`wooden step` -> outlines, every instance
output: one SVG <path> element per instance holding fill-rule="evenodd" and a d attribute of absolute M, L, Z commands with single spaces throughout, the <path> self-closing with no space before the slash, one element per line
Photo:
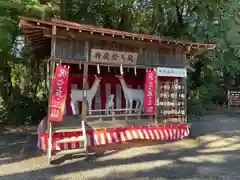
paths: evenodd
<path fill-rule="evenodd" d="M 56 155 L 69 154 L 75 154 L 82 153 L 86 153 L 86 149 L 85 148 L 81 148 L 79 149 L 75 149 L 63 150 L 56 152 Z"/>
<path fill-rule="evenodd" d="M 58 133 L 73 132 L 82 132 L 82 128 L 72 128 L 63 127 L 59 128 L 55 128 L 51 131 L 53 131 L 53 133 Z"/>
<path fill-rule="evenodd" d="M 77 137 L 66 138 L 59 140 L 55 141 L 55 143 L 66 143 L 73 142 L 82 141 L 82 143 L 85 139 L 84 136 L 81 136 Z"/>

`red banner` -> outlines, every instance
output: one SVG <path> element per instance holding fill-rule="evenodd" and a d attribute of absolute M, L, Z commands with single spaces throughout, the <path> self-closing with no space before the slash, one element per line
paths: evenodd
<path fill-rule="evenodd" d="M 61 122 L 63 119 L 65 104 L 66 99 L 67 95 L 68 78 L 69 74 L 69 68 L 65 66 L 57 66 L 56 69 L 52 82 L 52 92 L 50 100 L 50 108 L 48 118 L 48 120 Z"/>
<path fill-rule="evenodd" d="M 156 71 L 155 69 L 153 70 L 146 70 L 146 74 L 145 91 L 144 98 L 145 110 L 145 114 L 154 115 L 156 114 L 156 82 L 157 80 Z"/>

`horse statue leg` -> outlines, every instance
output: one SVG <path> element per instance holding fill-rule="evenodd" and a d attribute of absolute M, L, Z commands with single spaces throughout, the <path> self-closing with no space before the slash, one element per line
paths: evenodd
<path fill-rule="evenodd" d="M 132 101 L 132 99 L 130 100 L 129 101 L 129 114 L 133 113 L 132 112 L 133 99 Z"/>
<path fill-rule="evenodd" d="M 77 101 L 71 101 L 71 106 L 73 115 L 75 115 L 79 114 L 78 103 Z"/>
<path fill-rule="evenodd" d="M 140 101 L 138 99 L 136 102 L 135 110 L 136 108 L 135 112 L 136 112 L 140 111 L 137 109 L 141 108 L 139 107 L 140 105 Z"/>
<path fill-rule="evenodd" d="M 141 100 L 140 103 L 141 103 L 139 108 L 141 109 L 140 112 L 141 113 L 145 112 L 144 111 L 144 101 Z"/>
<path fill-rule="evenodd" d="M 129 108 L 129 101 L 127 97 L 125 95 L 126 108 L 127 109 Z M 128 110 L 126 110 L 125 109 L 125 114 L 129 113 L 128 112 Z"/>
<path fill-rule="evenodd" d="M 92 108 L 91 110 L 92 105 L 92 101 L 89 101 L 88 104 L 89 106 L 88 107 L 89 115 L 92 115 L 92 111 L 91 113 Z"/>

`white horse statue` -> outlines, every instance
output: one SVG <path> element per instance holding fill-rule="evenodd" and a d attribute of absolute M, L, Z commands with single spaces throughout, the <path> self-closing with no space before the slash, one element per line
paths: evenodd
<path fill-rule="evenodd" d="M 128 109 L 130 110 L 125 112 L 128 113 L 126 112 L 131 113 L 132 113 L 133 100 L 134 101 L 136 101 L 136 109 L 142 109 L 144 104 L 144 91 L 141 89 L 137 89 L 129 88 L 126 83 L 123 77 L 124 76 L 115 75 L 119 80 L 122 86 L 126 102 L 126 109 Z"/>
<path fill-rule="evenodd" d="M 75 115 L 79 114 L 78 111 L 78 102 L 82 102 L 84 97 L 83 96 L 84 90 L 80 89 L 72 89 L 71 92 L 70 96 L 71 98 L 71 105 L 73 113 L 73 115 Z M 89 112 L 90 116 L 92 113 L 91 114 L 92 101 L 93 99 L 96 94 L 98 88 L 101 80 L 103 78 L 95 76 L 95 80 L 91 88 L 87 90 L 86 95 L 87 100 L 88 104 Z"/>

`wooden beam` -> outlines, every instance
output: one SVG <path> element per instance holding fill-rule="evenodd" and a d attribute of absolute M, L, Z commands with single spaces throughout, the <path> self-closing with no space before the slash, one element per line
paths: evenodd
<path fill-rule="evenodd" d="M 47 30 L 43 30 L 43 36 L 49 38 L 51 38 L 52 37 L 51 32 L 52 31 Z M 65 39 L 69 37 L 65 35 L 63 36 L 59 35 L 59 33 L 57 33 L 56 36 L 56 38 Z"/>
<path fill-rule="evenodd" d="M 56 26 L 53 26 L 52 29 L 52 35 L 51 50 L 51 56 L 53 60 L 55 58 L 56 48 Z"/>
<path fill-rule="evenodd" d="M 21 30 L 23 30 L 25 34 L 39 33 L 40 32 L 41 34 L 42 30 L 43 29 L 33 28 L 24 28 Z"/>
<path fill-rule="evenodd" d="M 68 59 L 56 58 L 56 56 L 53 60 L 53 61 L 58 62 L 66 63 L 71 64 L 78 64 L 79 66 L 80 62 L 82 64 L 88 64 L 86 65 L 90 66 L 88 65 L 97 66 L 97 64 L 101 65 L 99 66 L 109 67 L 107 66 L 114 67 L 118 67 L 119 69 L 120 64 L 107 64 L 96 63 L 88 61 L 85 60 L 87 59 L 77 59 L 79 60 Z M 152 66 L 140 65 L 123 65 L 123 68 L 134 68 L 136 66 L 137 69 L 145 69 L 150 68 L 148 69 L 156 68 L 156 66 Z M 170 66 L 173 68 L 179 68 L 179 66 Z"/>
<path fill-rule="evenodd" d="M 55 57 L 53 61 L 58 62 L 60 62 L 72 64 L 77 64 L 79 65 L 80 63 L 84 65 L 84 64 L 93 65 L 98 65 L 95 63 L 93 63 L 89 61 L 87 63 L 85 57 L 83 58 L 85 59 L 69 59 L 57 58 Z M 108 66 L 110 65 L 103 64 L 100 66 Z M 116 67 L 119 67 L 119 65 L 116 65 Z M 111 66 L 114 67 L 114 66 L 115 65 Z"/>
<path fill-rule="evenodd" d="M 71 64 L 75 64 L 79 65 L 81 61 L 81 64 L 84 64 L 85 59 L 73 60 L 69 59 L 65 59 L 57 58 L 56 57 L 51 61 L 57 62 L 61 63 L 60 62 Z"/>
<path fill-rule="evenodd" d="M 43 46 L 33 46 L 30 48 L 34 51 L 43 49 Z"/>
<path fill-rule="evenodd" d="M 33 47 L 31 48 L 42 47 L 43 47 L 47 45 L 48 43 L 50 46 L 50 43 L 46 41 L 46 42 L 33 43 L 29 44 Z"/>
<path fill-rule="evenodd" d="M 45 46 L 49 43 L 36 43 L 34 44 L 30 42 L 26 43 L 25 42 L 25 46 L 26 46 L 31 49 L 38 48 L 47 47 Z"/>
<path fill-rule="evenodd" d="M 42 31 L 44 36 L 47 37 L 45 36 L 50 37 L 52 36 L 52 34 L 51 29 L 46 29 Z M 57 36 L 57 33 L 56 34 Z"/>
<path fill-rule="evenodd" d="M 38 39 L 43 38 L 43 34 L 41 33 L 37 34 L 35 34 L 27 35 L 27 36 L 29 39 L 40 38 Z"/>
<path fill-rule="evenodd" d="M 36 29 L 51 29 L 52 25 L 41 24 L 41 27 L 39 24 L 38 26 L 36 22 L 34 22 L 26 21 L 22 19 L 20 19 L 20 28 L 23 29 L 29 28 Z"/>
<path fill-rule="evenodd" d="M 58 30 L 56 34 L 57 38 L 67 38 L 72 37 L 73 39 L 80 40 L 100 40 L 123 43 L 124 44 L 130 44 L 135 47 L 138 46 L 136 47 L 154 48 L 158 48 L 162 47 L 171 49 L 176 48 L 181 49 L 185 48 L 180 44 L 176 45 L 168 44 L 149 42 L 139 40 L 137 41 L 133 39 L 127 38 L 115 37 L 109 36 L 111 35 L 106 35 L 92 34 L 88 32 L 79 32 L 75 30 L 69 29 L 67 32 L 64 28 L 64 31 L 63 28 L 58 28 Z M 49 30 L 44 30 L 43 32 L 45 37 L 51 37 L 51 34 Z"/>
<path fill-rule="evenodd" d="M 32 45 L 30 46 L 36 46 L 40 45 L 47 44 L 49 43 L 50 45 L 49 39 L 47 42 L 46 40 L 44 41 L 33 42 L 29 43 Z"/>
<path fill-rule="evenodd" d="M 41 52 L 41 54 L 46 54 L 46 52 L 48 49 L 48 47 L 46 46 L 35 46 L 37 47 L 32 47 L 31 49 L 34 53 Z"/>
<path fill-rule="evenodd" d="M 41 42 L 50 41 L 50 38 L 46 38 L 44 37 L 42 38 L 35 38 L 31 39 L 31 43 L 33 43 L 38 42 L 36 43 Z"/>

